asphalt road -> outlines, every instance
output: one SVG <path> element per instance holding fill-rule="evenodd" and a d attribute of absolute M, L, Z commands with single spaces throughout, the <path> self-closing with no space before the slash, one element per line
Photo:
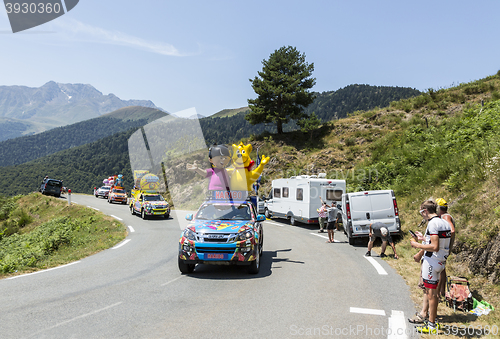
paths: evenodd
<path fill-rule="evenodd" d="M 377 257 L 365 258 L 366 245 L 350 246 L 341 232 L 335 234 L 337 243 L 326 244 L 326 233 L 318 234 L 316 228 L 307 226 L 291 226 L 284 220 L 273 220 L 264 222 L 264 248 L 259 275 L 249 275 L 244 267 L 198 265 L 192 275 L 181 275 L 177 266 L 178 239 L 187 222 L 183 219 L 187 211 L 174 212 L 168 220 L 162 219 L 143 220 L 138 216 L 132 216 L 126 205 L 109 205 L 106 200 L 84 195 L 71 195 L 72 202 L 91 207 L 118 218 L 130 229 L 125 241 L 110 249 L 68 265 L 31 274 L 0 280 L 0 338 L 287 338 L 308 337 L 357 338 L 414 338 L 413 327 L 405 320 L 416 311 L 405 283 L 385 261 Z"/>

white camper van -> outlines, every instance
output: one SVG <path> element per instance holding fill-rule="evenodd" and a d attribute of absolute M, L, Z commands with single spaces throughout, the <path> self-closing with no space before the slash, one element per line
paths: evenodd
<path fill-rule="evenodd" d="M 264 211 L 266 217 L 274 217 L 290 219 L 291 224 L 295 225 L 299 222 L 310 224 L 318 223 L 318 215 L 317 210 L 321 205 L 320 197 L 330 205 L 334 202 L 339 205 L 342 195 L 346 190 L 346 180 L 327 179 L 325 174 L 321 173 L 317 176 L 296 176 L 286 179 L 277 179 L 272 181 L 272 188 L 269 197 L 265 198 Z"/>
<path fill-rule="evenodd" d="M 393 190 L 379 190 L 375 191 L 368 191 L 342 194 L 342 219 L 345 233 L 349 240 L 349 244 L 353 245 L 356 239 L 369 237 L 369 227 L 371 223 L 380 222 L 386 225 L 391 235 L 400 235 L 401 227 L 396 199 Z"/>

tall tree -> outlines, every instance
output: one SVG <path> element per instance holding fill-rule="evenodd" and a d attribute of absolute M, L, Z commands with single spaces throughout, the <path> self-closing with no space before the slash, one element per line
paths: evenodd
<path fill-rule="evenodd" d="M 314 63 L 308 64 L 305 60 L 305 54 L 301 54 L 295 47 L 287 46 L 274 51 L 267 60 L 262 60 L 263 68 L 254 79 L 250 79 L 253 88 L 258 97 L 255 99 L 248 99 L 248 103 L 251 111 L 244 117 L 253 125 L 261 123 L 276 123 L 278 135 L 283 133 L 283 124 L 287 123 L 290 119 L 299 120 L 304 117 L 303 110 L 314 101 L 315 95 L 309 91 L 315 84 L 316 79 L 311 77 L 314 67 Z"/>

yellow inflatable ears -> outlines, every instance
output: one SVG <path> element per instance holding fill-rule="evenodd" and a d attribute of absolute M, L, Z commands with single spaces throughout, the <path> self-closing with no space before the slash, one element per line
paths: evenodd
<path fill-rule="evenodd" d="M 232 167 L 226 169 L 231 176 L 230 183 L 230 189 L 233 191 L 243 190 L 248 191 L 252 190 L 252 185 L 259 177 L 263 171 L 265 166 L 269 161 L 271 157 L 262 156 L 260 164 L 256 169 L 252 170 L 252 168 L 255 163 L 250 157 L 250 153 L 252 150 L 251 144 L 245 145 L 241 142 L 237 147 L 234 143 L 232 146 Z"/>

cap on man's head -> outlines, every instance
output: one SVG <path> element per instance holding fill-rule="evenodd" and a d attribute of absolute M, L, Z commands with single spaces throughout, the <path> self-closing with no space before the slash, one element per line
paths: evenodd
<path fill-rule="evenodd" d="M 438 206 L 443 206 L 447 207 L 448 206 L 446 201 L 442 198 L 438 198 L 437 200 L 436 198 L 436 202 Z"/>
<path fill-rule="evenodd" d="M 382 236 L 386 237 L 388 233 L 388 229 L 385 227 L 383 227 L 380 229 Z"/>

